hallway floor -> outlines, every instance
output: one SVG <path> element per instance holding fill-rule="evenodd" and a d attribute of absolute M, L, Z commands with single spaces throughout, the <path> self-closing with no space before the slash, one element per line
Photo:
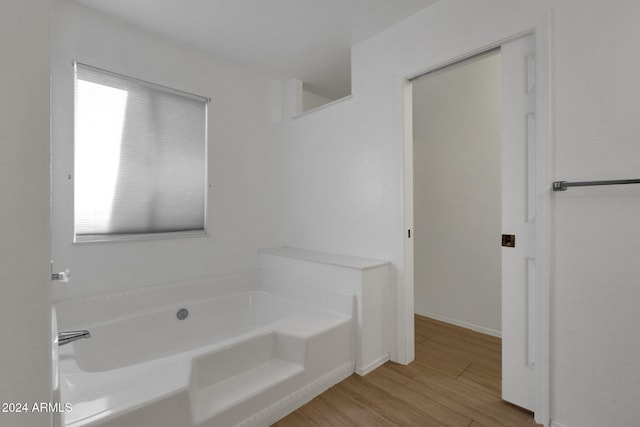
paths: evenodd
<path fill-rule="evenodd" d="M 448 426 L 472 427 L 491 426 L 536 426 L 531 413 L 501 400 L 501 339 L 452 325 L 416 315 L 415 324 L 416 356 L 414 362 L 406 366 L 389 362 L 364 377 L 353 375 L 335 386 L 275 424 L 274 427 L 307 426 Z"/>

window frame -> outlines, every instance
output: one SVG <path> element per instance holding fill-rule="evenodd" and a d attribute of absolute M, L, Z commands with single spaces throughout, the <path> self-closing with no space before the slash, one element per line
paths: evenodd
<path fill-rule="evenodd" d="M 202 237 L 208 237 L 209 187 L 209 134 L 208 130 L 210 98 L 129 76 L 93 66 L 77 61 L 73 61 L 73 97 L 72 130 L 71 165 L 73 173 L 68 177 L 72 181 L 71 196 L 72 213 L 72 245 L 99 243 L 134 241 L 157 240 Z M 76 218 L 76 139 L 77 128 L 76 124 L 78 79 L 78 67 L 126 80 L 132 83 L 163 92 L 199 101 L 204 104 L 204 173 L 203 180 L 204 186 L 203 203 L 203 229 L 158 232 L 138 233 L 89 234 L 83 235 L 77 235 Z"/>

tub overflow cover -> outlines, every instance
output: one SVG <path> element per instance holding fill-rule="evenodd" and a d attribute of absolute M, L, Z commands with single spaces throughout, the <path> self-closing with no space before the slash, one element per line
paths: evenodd
<path fill-rule="evenodd" d="M 176 315 L 179 320 L 183 320 L 187 318 L 189 314 L 188 310 L 185 308 L 181 308 L 177 311 Z"/>

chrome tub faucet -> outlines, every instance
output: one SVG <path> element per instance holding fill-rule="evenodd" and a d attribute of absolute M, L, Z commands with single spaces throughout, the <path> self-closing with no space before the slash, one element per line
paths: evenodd
<path fill-rule="evenodd" d="M 58 332 L 58 345 L 60 346 L 82 339 L 90 338 L 91 336 L 90 332 L 86 330 L 80 330 L 76 331 Z"/>

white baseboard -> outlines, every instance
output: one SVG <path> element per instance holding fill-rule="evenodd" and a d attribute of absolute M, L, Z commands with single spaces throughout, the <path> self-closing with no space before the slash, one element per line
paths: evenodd
<path fill-rule="evenodd" d="M 360 368 L 356 366 L 355 371 L 358 375 L 363 376 L 374 370 L 389 360 L 390 360 L 389 354 L 385 354 L 387 355 L 382 356 L 376 360 L 365 367 Z"/>
<path fill-rule="evenodd" d="M 481 326 L 471 323 L 450 318 L 425 311 L 418 309 L 414 309 L 415 314 L 430 318 L 455 325 L 481 333 L 492 336 L 496 337 L 501 338 L 501 331 Z M 564 427 L 562 426 L 556 426 L 559 427 Z"/>
<path fill-rule="evenodd" d="M 551 421 L 550 426 L 551 427 L 568 427 L 562 424 L 556 423 L 558 422 Z"/>

